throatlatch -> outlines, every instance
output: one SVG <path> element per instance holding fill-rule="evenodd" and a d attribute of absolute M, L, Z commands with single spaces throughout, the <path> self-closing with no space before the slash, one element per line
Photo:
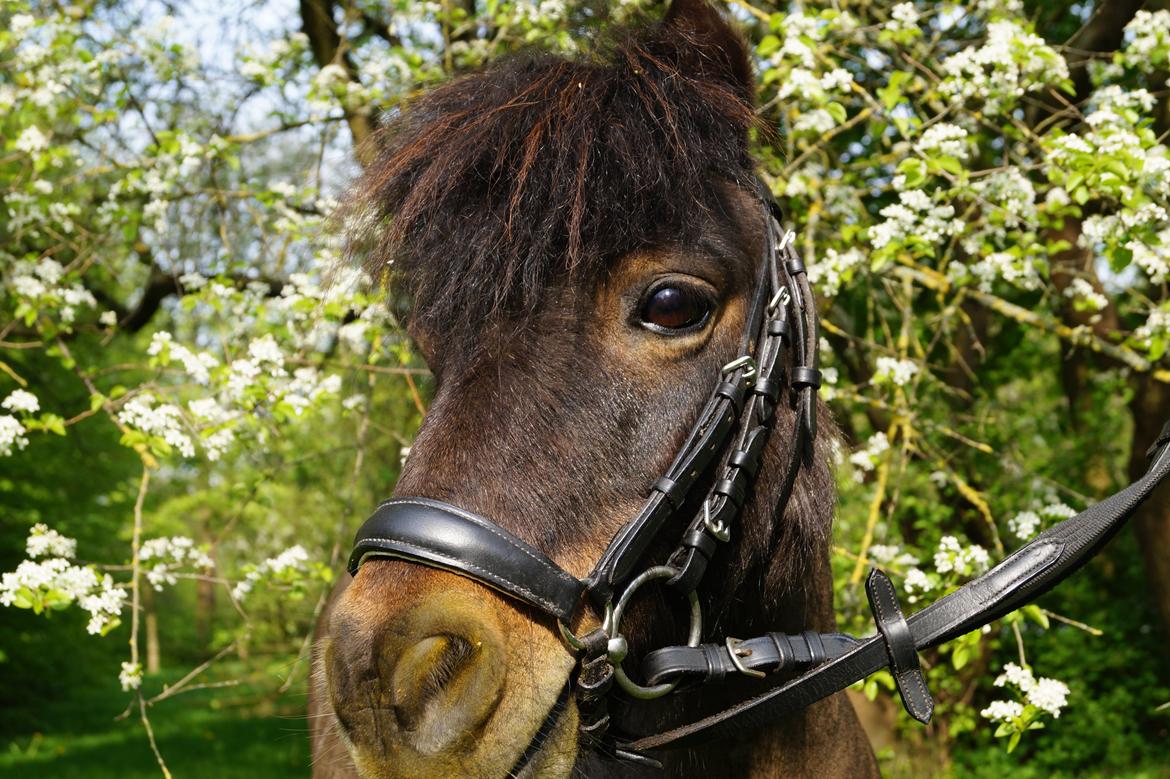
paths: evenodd
<path fill-rule="evenodd" d="M 525 763 L 536 753 L 572 694 L 577 704 L 581 744 L 620 759 L 656 764 L 645 752 L 688 745 L 769 725 L 888 666 L 906 710 L 919 722 L 929 722 L 934 706 L 918 661 L 918 653 L 990 623 L 1042 595 L 1090 559 L 1170 473 L 1170 421 L 1148 453 L 1151 464 L 1146 474 L 1129 487 L 1042 533 L 978 578 L 907 618 L 885 573 L 873 569 L 865 585 L 877 632 L 868 638 L 810 632 L 703 643 L 703 622 L 697 591 L 709 562 L 733 537 L 736 520 L 750 498 L 779 404 L 789 403 L 797 416 L 777 512 L 783 514 L 799 469 L 811 456 L 816 430 L 816 391 L 819 385 L 817 313 L 805 266 L 796 253 L 793 234 L 781 232 L 778 209 L 762 184 L 757 184 L 766 217 L 765 248 L 737 359 L 724 366 L 693 428 L 666 473 L 654 482 L 640 511 L 617 534 L 585 580 L 577 580 L 539 550 L 489 520 L 452 505 L 423 498 L 398 497 L 383 503 L 358 531 L 348 568 L 352 575 L 370 557 L 394 557 L 466 576 L 519 600 L 551 618 L 579 661 L 563 692 L 521 759 Z M 760 692 L 716 714 L 654 732 L 639 732 L 640 717 L 625 716 L 615 723 L 606 703 L 617 687 L 630 702 L 659 698 L 685 686 L 717 683 L 735 674 L 760 679 Z M 624 670 L 628 646 L 621 632 L 621 618 L 636 591 L 652 580 L 662 580 L 690 604 L 691 622 L 687 644 L 654 650 L 642 660 L 640 684 Z M 650 564 L 635 576 L 654 538 L 685 521 L 677 547 L 663 564 Z M 578 638 L 569 628 L 588 604 L 599 614 L 600 627 Z M 679 517 L 712 467 L 715 477 L 694 517 Z M 771 681 L 781 674 L 802 673 L 780 685 Z"/>

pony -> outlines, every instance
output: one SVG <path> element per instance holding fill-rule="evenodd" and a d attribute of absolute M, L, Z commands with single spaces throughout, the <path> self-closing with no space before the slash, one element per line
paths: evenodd
<path fill-rule="evenodd" d="M 350 200 L 351 253 L 409 304 L 408 330 L 434 375 L 434 397 L 401 472 L 395 493 L 439 499 L 487 516 L 580 578 L 643 499 L 649 484 L 667 466 L 706 399 L 711 379 L 735 355 L 765 236 L 749 142 L 760 129 L 753 107 L 754 83 L 749 48 L 734 26 L 703 0 L 675 0 L 661 20 L 615 31 L 578 58 L 528 54 L 499 62 L 423 94 L 389 121 Z M 555 628 L 515 601 L 460 575 L 392 559 L 374 559 L 338 583 L 319 622 L 310 699 L 315 778 L 503 777 L 542 729 L 542 747 L 519 775 L 546 777 L 656 776 L 652 770 L 580 746 L 574 703 L 545 722 L 575 663 Z M 836 500 L 829 447 L 836 430 L 823 403 L 817 409 L 820 436 L 783 513 L 775 511 L 796 413 L 783 403 L 735 540 L 715 556 L 699 593 L 711 635 L 834 629 L 828 535 Z M 756 733 L 661 755 L 668 776 L 875 776 L 875 757 L 843 692 Z M 686 619 L 661 592 L 650 591 L 633 604 L 625 621 L 631 657 L 678 639 Z M 668 705 L 700 713 L 740 695 L 757 681 L 743 677 L 718 688 L 674 695 Z M 660 560 L 667 549 L 656 543 L 645 557 Z"/>

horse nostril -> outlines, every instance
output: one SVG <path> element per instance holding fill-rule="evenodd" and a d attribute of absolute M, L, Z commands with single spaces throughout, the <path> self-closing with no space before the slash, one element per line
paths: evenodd
<path fill-rule="evenodd" d="M 488 719 L 499 703 L 502 691 L 503 675 L 500 650 L 492 642 L 444 633 L 426 637 L 409 646 L 396 658 L 388 658 L 393 663 L 392 686 L 393 711 L 403 735 L 422 754 L 434 753 L 469 733 Z"/>
<path fill-rule="evenodd" d="M 408 731 L 416 730 L 428 704 L 443 693 L 448 686 L 474 657 L 475 649 L 468 641 L 458 636 L 439 635 L 426 638 L 405 650 L 398 660 L 393 678 L 394 711 L 402 728 Z"/>

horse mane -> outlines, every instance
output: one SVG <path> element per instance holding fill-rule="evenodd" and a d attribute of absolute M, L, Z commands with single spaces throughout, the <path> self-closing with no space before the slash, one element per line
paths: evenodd
<path fill-rule="evenodd" d="M 350 197 L 350 254 L 360 256 L 369 274 L 410 299 L 412 324 L 447 337 L 475 339 L 495 320 L 534 311 L 550 284 L 595 279 L 615 259 L 635 249 L 693 240 L 711 213 L 719 213 L 719 182 L 748 183 L 754 170 L 747 135 L 754 122 L 751 69 L 742 41 L 726 24 L 711 22 L 705 3 L 675 2 L 689 7 L 687 20 L 674 19 L 675 7 L 663 21 L 611 34 L 585 55 L 574 59 L 544 54 L 521 54 L 437 88 L 402 109 L 374 139 L 374 158 Z"/>

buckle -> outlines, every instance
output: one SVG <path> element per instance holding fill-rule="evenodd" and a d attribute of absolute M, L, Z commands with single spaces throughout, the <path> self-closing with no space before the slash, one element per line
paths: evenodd
<path fill-rule="evenodd" d="M 711 514 L 710 503 L 709 499 L 704 502 L 704 526 L 711 535 L 720 542 L 727 542 L 730 538 L 730 528 L 729 523 L 720 518 L 713 518 Z"/>
<path fill-rule="evenodd" d="M 743 355 L 728 363 L 721 368 L 721 375 L 726 376 L 742 368 L 746 368 L 744 375 L 745 381 L 749 381 L 755 377 L 757 370 L 757 366 L 754 358 L 749 355 Z"/>
<path fill-rule="evenodd" d="M 756 678 L 766 678 L 766 673 L 759 670 L 748 668 L 742 663 L 742 658 L 751 656 L 753 650 L 741 648 L 743 640 L 729 636 L 725 640 L 725 646 L 729 654 L 732 663 L 741 674 Z"/>
<path fill-rule="evenodd" d="M 786 308 L 791 302 L 791 294 L 786 286 L 781 286 L 772 298 L 768 304 L 768 311 L 771 313 L 776 311 L 779 304 L 783 304 Z"/>

